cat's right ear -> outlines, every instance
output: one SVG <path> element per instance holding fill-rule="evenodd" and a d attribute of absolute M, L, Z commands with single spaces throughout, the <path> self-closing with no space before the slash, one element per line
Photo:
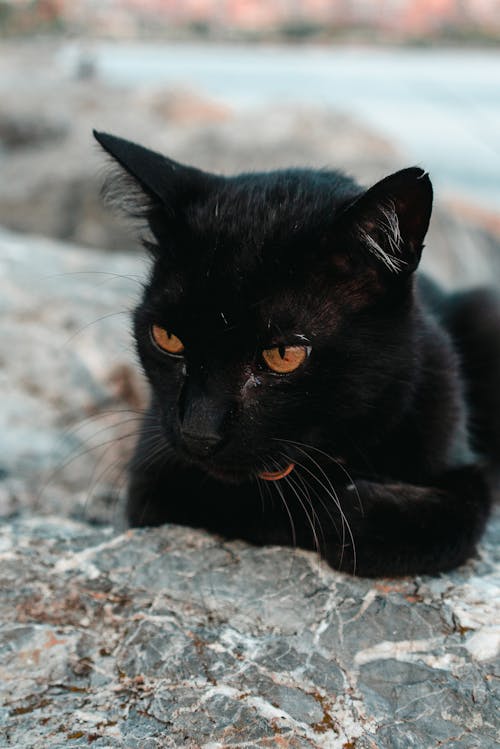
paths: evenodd
<path fill-rule="evenodd" d="M 375 261 L 375 266 L 379 271 L 397 277 L 404 277 L 416 270 L 420 260 L 425 236 L 428 228 L 432 210 L 433 194 L 432 185 L 427 172 L 417 167 L 411 167 L 392 174 L 375 184 L 350 204 L 339 218 L 337 224 L 339 231 L 345 230 L 356 248 Z"/>
<path fill-rule="evenodd" d="M 125 182 L 116 175 L 109 178 L 105 188 L 129 215 L 146 219 L 155 238 L 160 241 L 168 237 L 175 223 L 181 223 L 186 208 L 195 202 L 202 200 L 214 186 L 218 178 L 195 168 L 181 164 L 151 150 L 132 142 L 110 134 L 93 130 L 94 136 L 103 149 L 111 156 L 123 171 L 127 178 Z"/>

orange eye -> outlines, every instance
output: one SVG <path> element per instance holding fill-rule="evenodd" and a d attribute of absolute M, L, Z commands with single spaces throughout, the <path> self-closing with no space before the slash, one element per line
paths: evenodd
<path fill-rule="evenodd" d="M 265 362 L 270 369 L 277 373 L 288 373 L 295 370 L 304 363 L 310 351 L 310 347 L 300 346 L 284 346 L 263 350 L 262 355 Z"/>
<path fill-rule="evenodd" d="M 181 355 L 184 351 L 184 346 L 181 340 L 175 335 L 170 333 L 165 329 L 157 325 L 153 325 L 151 329 L 151 334 L 154 341 L 161 350 L 167 353 L 175 355 Z"/>

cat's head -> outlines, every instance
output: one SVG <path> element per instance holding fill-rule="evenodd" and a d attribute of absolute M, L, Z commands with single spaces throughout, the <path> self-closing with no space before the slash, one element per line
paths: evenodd
<path fill-rule="evenodd" d="M 181 461 L 195 464 L 219 479 L 236 480 L 283 471 L 297 456 L 295 443 L 313 445 L 341 457 L 352 451 L 357 434 L 378 436 L 408 403 L 416 368 L 418 341 L 412 273 L 418 266 L 432 207 L 432 188 L 428 176 L 419 168 L 404 169 L 365 190 L 348 177 L 333 171 L 291 170 L 223 177 L 187 167 L 130 142 L 98 132 L 96 138 L 130 178 L 124 196 L 147 221 L 151 237 L 147 244 L 153 259 L 151 275 L 133 319 L 138 353 L 152 389 L 165 437 Z"/>

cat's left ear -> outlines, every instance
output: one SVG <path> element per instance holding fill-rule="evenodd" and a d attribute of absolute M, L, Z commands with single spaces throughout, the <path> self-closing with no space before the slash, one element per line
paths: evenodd
<path fill-rule="evenodd" d="M 119 179 L 111 181 L 108 187 L 113 195 L 117 191 L 120 202 L 131 215 L 146 219 L 155 237 L 160 240 L 168 237 L 175 224 L 181 222 L 187 208 L 194 202 L 204 199 L 220 178 L 192 167 L 181 164 L 143 146 L 110 134 L 93 130 L 94 136 L 101 146 L 120 166 L 129 180 L 124 191 Z"/>
<path fill-rule="evenodd" d="M 433 194 L 432 185 L 427 173 L 419 168 L 413 167 L 396 172 L 377 183 L 349 205 L 339 218 L 339 222 L 349 233 L 352 239 L 391 273 L 405 275 L 414 271 L 419 263 L 423 247 L 423 242 L 429 225 L 432 209 Z"/>

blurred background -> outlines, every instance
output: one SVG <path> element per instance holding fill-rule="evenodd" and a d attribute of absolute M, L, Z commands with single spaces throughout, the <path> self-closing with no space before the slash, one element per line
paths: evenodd
<path fill-rule="evenodd" d="M 177 160 L 222 173 L 288 166 L 327 166 L 344 169 L 367 185 L 402 167 L 417 164 L 429 171 L 436 190 L 436 204 L 424 264 L 446 286 L 500 281 L 500 0 L 79 0 L 0 0 L 0 306 L 0 387 L 5 397 L 0 417 L 3 436 L 0 475 L 12 479 L 3 506 L 15 507 L 30 476 L 31 487 L 38 485 L 41 470 L 66 465 L 64 455 L 79 454 L 78 471 L 71 459 L 64 480 L 81 494 L 80 507 L 87 502 L 91 465 L 82 458 L 100 417 L 109 453 L 93 474 L 97 486 L 111 464 L 123 470 L 126 431 L 108 425 L 106 413 L 118 408 L 136 410 L 144 403 L 143 387 L 138 381 L 126 322 L 146 270 L 135 232 L 101 203 L 100 190 L 108 163 L 91 137 L 92 128 L 106 130 L 162 151 Z M 75 428 L 86 417 L 91 426 Z"/>
<path fill-rule="evenodd" d="M 344 168 L 368 183 L 390 169 L 415 163 L 430 171 L 439 199 L 466 219 L 498 234 L 500 202 L 500 0 L 78 0 L 0 0 L 0 223 L 17 231 L 27 231 L 112 249 L 132 247 L 134 241 L 101 207 L 98 188 L 103 160 L 90 136 L 91 128 L 105 129 L 162 150 L 172 157 L 221 172 L 295 165 L 334 166 Z"/>

